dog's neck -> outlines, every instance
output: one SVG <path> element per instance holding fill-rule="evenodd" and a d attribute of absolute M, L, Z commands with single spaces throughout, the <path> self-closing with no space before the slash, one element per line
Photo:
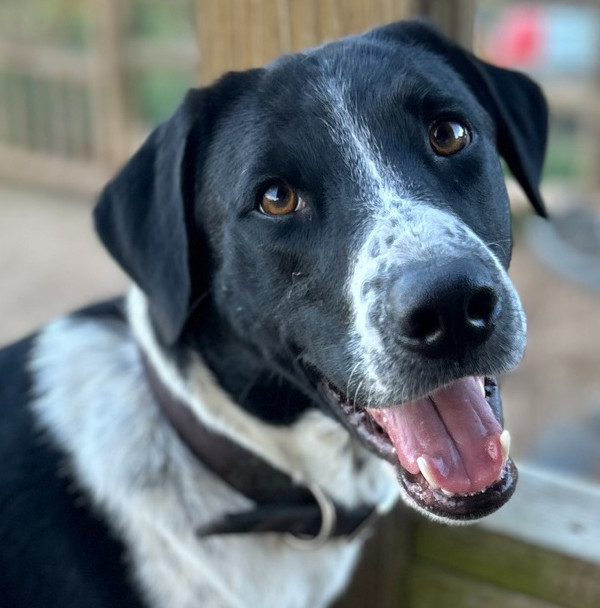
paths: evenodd
<path fill-rule="evenodd" d="M 292 478 L 295 483 L 307 486 L 316 485 L 327 490 L 332 499 L 344 507 L 352 508 L 364 503 L 377 504 L 382 511 L 390 507 L 397 499 L 397 484 L 393 467 L 368 452 L 357 442 L 333 419 L 316 410 L 310 410 L 291 425 L 271 425 L 239 407 L 219 385 L 197 353 L 189 352 L 187 369 L 182 373 L 159 345 L 153 331 L 145 295 L 135 286 L 128 297 L 128 315 L 139 346 L 160 380 L 176 398 L 185 404 L 205 428 L 234 442 Z"/>
<path fill-rule="evenodd" d="M 320 397 L 307 380 L 297 353 L 278 336 L 274 341 L 267 331 L 261 333 L 260 338 L 253 339 L 228 320 L 227 315 L 205 300 L 189 317 L 182 343 L 175 346 L 176 352 L 182 357 L 184 366 L 187 352 L 200 353 L 203 362 L 211 371 L 218 383 L 231 397 L 236 404 L 254 417 L 273 426 L 288 426 L 294 424 L 310 411 L 319 408 L 318 402 Z"/>
<path fill-rule="evenodd" d="M 210 431 L 200 423 L 185 403 L 174 397 L 158 376 L 146 356 L 142 353 L 143 367 L 157 404 L 180 438 L 194 455 L 222 481 L 252 501 L 255 507 L 240 512 L 228 513 L 204 525 L 196 533 L 203 537 L 218 534 L 230 534 L 276 532 L 287 532 L 295 543 L 301 542 L 315 548 L 333 537 L 353 538 L 377 517 L 376 505 L 364 504 L 350 510 L 341 507 L 330 500 L 325 492 L 315 486 L 311 488 L 297 484 L 289 476 L 231 440 Z"/>

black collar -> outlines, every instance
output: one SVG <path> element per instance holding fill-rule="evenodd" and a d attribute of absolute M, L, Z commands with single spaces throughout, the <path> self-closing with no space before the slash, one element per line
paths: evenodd
<path fill-rule="evenodd" d="M 223 517 L 202 526 L 196 533 L 201 537 L 222 534 L 232 534 L 270 532 L 288 533 L 290 543 L 305 548 L 315 548 L 323 544 L 328 538 L 339 537 L 353 538 L 370 524 L 378 515 L 372 505 L 362 505 L 350 510 L 335 503 L 318 488 L 298 485 L 290 476 L 232 440 L 210 430 L 202 424 L 185 403 L 172 394 L 160 379 L 143 352 L 141 356 L 146 375 L 160 409 L 189 449 L 202 463 L 225 483 L 255 503 L 255 508 L 239 513 L 225 513 Z"/>

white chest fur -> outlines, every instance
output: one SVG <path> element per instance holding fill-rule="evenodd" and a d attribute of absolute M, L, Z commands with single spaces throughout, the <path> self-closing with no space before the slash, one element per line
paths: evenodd
<path fill-rule="evenodd" d="M 67 453 L 76 476 L 98 506 L 104 511 L 128 547 L 132 571 L 150 606 L 158 608 L 258 608 L 283 607 L 314 608 L 327 605 L 347 583 L 362 542 L 337 540 L 309 553 L 290 547 L 279 534 L 197 539 L 194 529 L 224 513 L 248 509 L 249 502 L 214 477 L 190 454 L 155 405 L 141 370 L 137 342 L 122 327 L 110 322 L 65 317 L 51 325 L 40 335 L 32 364 L 37 376 L 35 410 L 38 418 Z M 136 336 L 159 371 L 207 424 L 219 430 L 226 426 L 231 437 L 243 437 L 245 444 L 257 442 L 260 454 L 302 482 L 316 483 L 342 504 L 352 506 L 364 501 L 388 508 L 397 497 L 397 486 L 392 467 L 362 450 L 338 424 L 315 412 L 283 430 L 257 421 L 232 404 L 200 365 L 193 381 L 184 383 L 160 356 L 144 323 L 144 311 L 137 311 Z"/>

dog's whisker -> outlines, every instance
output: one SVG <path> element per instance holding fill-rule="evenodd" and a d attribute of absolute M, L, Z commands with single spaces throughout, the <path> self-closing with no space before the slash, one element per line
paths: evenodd
<path fill-rule="evenodd" d="M 357 402 L 358 396 L 358 394 L 362 385 L 364 381 L 361 381 L 358 385 L 355 393 L 354 396 L 352 404 L 353 409 L 355 412 L 358 408 Z"/>
<path fill-rule="evenodd" d="M 348 395 L 350 394 L 351 390 L 351 385 L 353 378 L 354 373 L 357 371 L 361 364 L 361 362 L 357 362 L 354 366 L 350 372 L 349 377 L 347 382 L 346 393 Z"/>

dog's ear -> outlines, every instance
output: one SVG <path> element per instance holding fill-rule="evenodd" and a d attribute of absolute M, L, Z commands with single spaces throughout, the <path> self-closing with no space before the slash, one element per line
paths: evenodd
<path fill-rule="evenodd" d="M 539 189 L 546 150 L 548 127 L 548 107 L 544 96 L 538 85 L 522 73 L 496 67 L 478 59 L 472 55 L 466 55 L 469 62 L 481 76 L 481 87 L 477 80 L 471 82 L 471 88 L 495 120 L 497 129 L 498 150 L 539 215 L 547 218 L 547 212 Z"/>
<path fill-rule="evenodd" d="M 389 26 L 388 34 L 410 40 L 414 45 L 429 48 L 455 69 L 494 121 L 496 126 L 498 150 L 539 215 L 548 217 L 539 188 L 546 149 L 548 127 L 548 107 L 540 87 L 529 78 L 521 73 L 496 67 L 477 58 L 440 34 L 423 20 Z"/>
<path fill-rule="evenodd" d="M 194 300 L 207 286 L 202 286 L 202 244 L 196 233 L 191 239 L 195 203 L 201 192 L 201 175 L 203 163 L 214 130 L 220 118 L 253 82 L 257 71 L 227 74 L 212 87 L 190 90 L 173 116 L 151 133 L 143 145 L 102 192 L 94 212 L 96 230 L 105 247 L 148 297 L 152 317 L 159 335 L 166 344 L 173 344 L 180 335 Z"/>

